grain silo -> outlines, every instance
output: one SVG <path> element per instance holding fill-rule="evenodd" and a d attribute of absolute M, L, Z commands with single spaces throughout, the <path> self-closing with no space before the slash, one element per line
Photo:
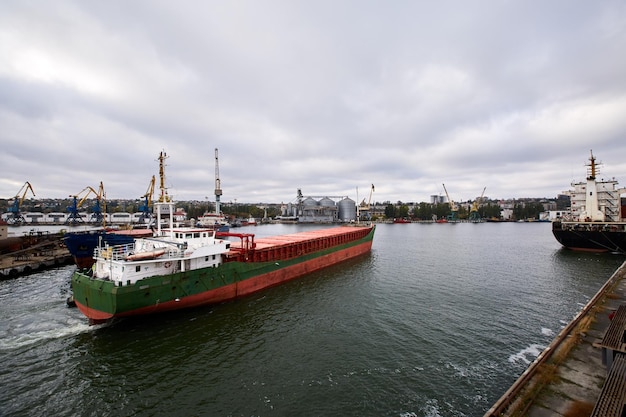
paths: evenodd
<path fill-rule="evenodd" d="M 355 201 L 347 197 L 338 202 L 338 217 L 339 221 L 344 222 L 352 222 L 356 220 L 356 206 Z"/>

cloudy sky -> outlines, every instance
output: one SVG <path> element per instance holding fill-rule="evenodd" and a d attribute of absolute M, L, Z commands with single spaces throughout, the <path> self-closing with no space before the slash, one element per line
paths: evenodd
<path fill-rule="evenodd" d="M 166 171 L 169 190 L 176 200 L 214 200 L 215 148 L 219 148 L 219 168 L 224 202 L 293 202 L 299 187 L 305 196 L 348 196 L 361 201 L 375 184 L 374 201 L 428 202 L 430 194 L 444 195 L 443 182 L 454 201 L 477 198 L 485 186 L 489 198 L 554 197 L 574 180 L 584 180 L 590 148 L 602 163 L 601 177 L 615 177 L 626 187 L 626 4 L 623 0 L 487 1 L 254 0 L 212 1 L 53 1 L 3 0 L 0 11 L 0 198 L 12 198 L 28 180 L 39 198 L 64 198 L 104 182 L 107 198 L 137 198 L 145 193 L 152 175 L 158 173 L 157 157 L 163 149 L 168 155 Z"/>

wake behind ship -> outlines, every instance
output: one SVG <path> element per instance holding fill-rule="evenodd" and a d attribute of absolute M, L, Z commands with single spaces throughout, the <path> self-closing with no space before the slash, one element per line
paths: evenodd
<path fill-rule="evenodd" d="M 153 237 L 135 237 L 132 242 L 112 245 L 103 240 L 94 255 L 95 262 L 91 268 L 78 270 L 72 276 L 73 297 L 77 307 L 93 324 L 114 318 L 155 313 L 218 303 L 247 295 L 355 257 L 370 252 L 376 226 L 345 226 L 258 239 L 252 234 L 227 233 L 240 241 L 234 242 L 216 237 L 216 230 L 190 227 L 174 228 L 173 216 L 173 201 L 155 203 L 157 214 L 157 227 Z M 162 213 L 169 213 L 168 229 L 163 228 Z M 161 172 L 163 172 L 163 157 L 161 157 Z"/>
<path fill-rule="evenodd" d="M 573 183 L 574 190 L 569 192 L 571 200 L 571 215 L 553 222 L 552 227 L 553 234 L 559 243 L 569 249 L 582 251 L 626 253 L 626 222 L 624 218 L 624 208 L 621 204 L 621 196 L 626 190 L 622 188 L 618 189 L 616 179 L 597 181 L 598 165 L 592 152 L 588 165 L 588 173 L 586 182 Z"/>

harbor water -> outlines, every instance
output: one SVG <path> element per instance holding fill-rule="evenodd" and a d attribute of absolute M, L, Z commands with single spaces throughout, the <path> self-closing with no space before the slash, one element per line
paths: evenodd
<path fill-rule="evenodd" d="M 578 253 L 562 249 L 552 236 L 549 223 L 462 223 L 458 224 L 378 224 L 372 253 L 240 300 L 210 307 L 91 326 L 77 309 L 66 308 L 65 301 L 70 292 L 72 265 L 0 283 L 0 416 L 390 416 L 482 416 L 626 259 L 622 255 Z M 315 226 L 265 225 L 238 229 L 264 236 L 291 233 Z"/>

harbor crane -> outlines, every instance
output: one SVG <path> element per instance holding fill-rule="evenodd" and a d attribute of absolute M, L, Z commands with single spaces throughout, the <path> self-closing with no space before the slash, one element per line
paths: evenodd
<path fill-rule="evenodd" d="M 480 197 L 476 200 L 473 202 L 472 207 L 470 211 L 469 218 L 470 221 L 475 222 L 479 222 L 481 221 L 481 217 L 479 212 L 478 211 L 482 202 L 486 188 L 487 187 L 484 187 Z"/>
<path fill-rule="evenodd" d="M 447 217 L 448 222 L 457 222 L 458 220 L 458 208 L 456 204 L 450 197 L 445 186 L 445 184 L 442 184 L 450 207 L 450 213 Z"/>
<path fill-rule="evenodd" d="M 369 197 L 367 202 L 366 204 L 365 199 L 364 199 L 358 207 L 359 212 L 357 213 L 357 217 L 359 220 L 361 216 L 361 212 L 365 212 L 364 217 L 365 215 L 365 220 L 371 220 L 371 205 L 372 195 L 375 189 L 374 184 L 372 184 L 370 190 Z M 357 201 L 358 199 L 358 187 L 357 189 Z"/>
<path fill-rule="evenodd" d="M 34 198 L 35 194 L 34 191 L 30 183 L 27 180 L 16 195 L 13 200 L 13 204 L 8 207 L 8 213 L 10 213 L 10 217 L 7 219 L 7 223 L 13 225 L 19 225 L 25 222 L 24 218 L 20 211 L 21 206 L 29 190 Z"/>
<path fill-rule="evenodd" d="M 219 173 L 219 167 L 218 150 L 219 149 L 215 148 L 215 189 L 214 191 L 216 204 L 215 207 L 215 211 L 217 215 L 221 214 L 220 202 L 220 198 L 222 194 Z"/>
<path fill-rule="evenodd" d="M 145 199 L 143 204 L 139 206 L 139 211 L 142 213 L 139 219 L 139 223 L 143 223 L 145 221 L 149 221 L 152 217 L 152 210 L 151 212 L 153 194 L 155 186 L 156 179 L 154 175 L 153 175 L 150 182 L 146 192 L 141 198 Z"/>
<path fill-rule="evenodd" d="M 101 181 L 98 192 L 93 188 L 89 186 L 86 187 L 76 195 L 70 195 L 73 199 L 72 205 L 67 208 L 69 214 L 65 224 L 75 225 L 83 222 L 83 219 L 79 212 L 80 208 L 92 193 L 96 199 L 94 206 L 92 208 L 92 213 L 89 220 L 93 223 L 101 223 L 105 226 L 105 219 L 102 211 L 106 212 L 106 205 L 104 187 Z M 81 198 L 80 201 L 77 199 Z"/>

